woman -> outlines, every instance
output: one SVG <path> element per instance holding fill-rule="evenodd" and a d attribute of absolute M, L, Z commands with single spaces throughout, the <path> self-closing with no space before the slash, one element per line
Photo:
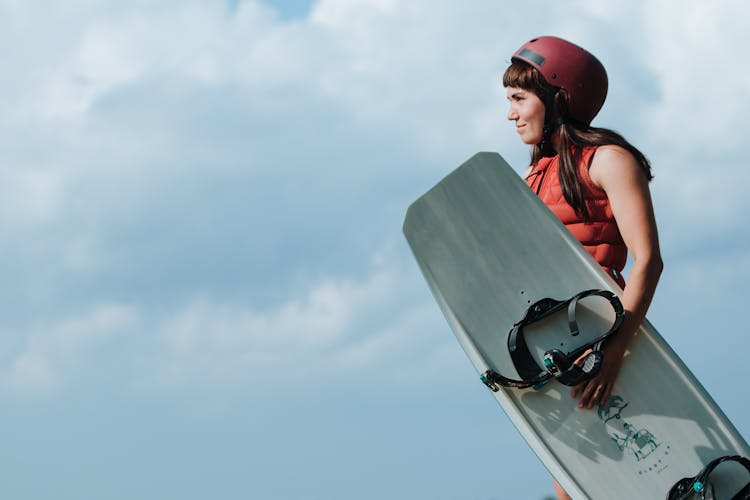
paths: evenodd
<path fill-rule="evenodd" d="M 570 395 L 578 400 L 578 407 L 590 409 L 599 403 L 604 403 L 610 395 L 629 343 L 644 319 L 662 270 L 656 225 L 648 185 L 651 179 L 650 164 L 643 154 L 614 131 L 589 126 L 603 104 L 607 90 L 607 76 L 604 68 L 596 58 L 581 47 L 556 37 L 540 37 L 527 42 L 515 54 L 503 77 L 510 106 L 508 119 L 514 121 L 522 141 L 531 146 L 531 164 L 526 174 L 526 182 L 603 267 L 625 289 L 621 299 L 625 310 L 625 319 L 618 333 L 606 342 L 601 370 L 594 378 L 573 388 Z M 626 263 L 628 251 L 632 254 L 633 262 L 626 288 L 621 273 Z M 558 499 L 570 498 L 555 481 Z"/>

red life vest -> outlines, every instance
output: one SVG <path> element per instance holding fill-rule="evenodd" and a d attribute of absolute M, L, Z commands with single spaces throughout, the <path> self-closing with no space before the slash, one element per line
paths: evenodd
<path fill-rule="evenodd" d="M 559 180 L 559 156 L 541 159 L 525 180 L 530 187 L 604 269 L 624 288 L 625 283 L 621 273 L 627 261 L 627 249 L 614 218 L 606 193 L 594 184 L 589 175 L 589 165 L 596 148 L 590 147 L 583 150 L 579 167 L 579 177 L 583 182 L 583 192 L 591 220 L 585 223 L 565 200 Z"/>

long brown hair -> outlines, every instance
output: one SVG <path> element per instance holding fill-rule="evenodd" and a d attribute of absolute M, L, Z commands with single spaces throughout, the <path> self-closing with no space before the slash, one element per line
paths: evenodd
<path fill-rule="evenodd" d="M 613 130 L 594 127 L 571 119 L 567 114 L 568 95 L 565 90 L 550 85 L 536 69 L 522 61 L 514 60 L 503 75 L 503 86 L 508 87 L 517 87 L 533 92 L 545 105 L 545 128 L 555 126 L 554 130 L 548 131 L 551 137 L 544 137 L 542 143 L 532 146 L 531 153 L 531 165 L 535 166 L 543 156 L 559 155 L 559 180 L 565 200 L 585 222 L 590 222 L 590 216 L 584 195 L 583 184 L 578 172 L 583 148 L 592 146 L 615 145 L 622 147 L 632 154 L 645 173 L 649 181 L 653 178 L 649 161 L 638 149 Z M 558 151 L 550 151 L 549 143 L 558 145 Z"/>

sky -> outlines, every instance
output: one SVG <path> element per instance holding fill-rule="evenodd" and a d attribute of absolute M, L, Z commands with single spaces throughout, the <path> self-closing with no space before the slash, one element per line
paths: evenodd
<path fill-rule="evenodd" d="M 750 72 L 743 62 L 750 5 L 743 1 L 599 0 L 500 2 L 493 0 L 299 0 L 291 1 L 229 0 L 37 1 L 0 0 L 1 75 L 0 152 L 0 383 L 0 497 L 11 499 L 254 499 L 287 500 L 541 499 L 553 492 L 547 474 L 480 381 L 439 312 L 400 231 L 407 205 L 477 151 L 500 151 L 520 173 L 529 155 L 506 118 L 507 103 L 499 80 L 513 52 L 526 40 L 542 34 L 561 36 L 592 50 L 606 66 L 610 80 L 609 99 L 593 124 L 617 129 L 650 157 L 656 179 L 651 184 L 666 267 L 648 316 L 745 437 L 750 436 L 750 403 L 746 397 L 747 308 L 750 255 L 747 149 L 750 108 Z"/>

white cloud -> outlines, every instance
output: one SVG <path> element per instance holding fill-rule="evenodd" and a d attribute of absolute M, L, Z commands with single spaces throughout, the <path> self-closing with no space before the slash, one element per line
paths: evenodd
<path fill-rule="evenodd" d="M 3 355 L 4 361 L 0 367 L 0 386 L 4 391 L 20 394 L 43 394 L 65 388 L 77 379 L 81 372 L 91 373 L 100 348 L 112 341 L 114 337 L 126 334 L 134 327 L 138 319 L 136 312 L 130 307 L 114 304 L 104 304 L 95 306 L 80 316 L 62 318 L 52 323 L 30 326 L 28 331 L 3 331 L 7 344 L 13 339 L 20 344 L 17 350 L 6 344 Z"/>
<path fill-rule="evenodd" d="M 16 169 L 0 169 L 0 220 L 4 223 L 6 230 L 10 227 L 21 229 L 28 225 L 43 224 L 54 220 L 59 213 L 63 201 L 63 194 L 65 190 L 64 180 L 58 171 L 47 169 L 41 169 L 28 166 Z M 23 206 L 23 211 L 17 208 Z"/>
<path fill-rule="evenodd" d="M 57 43 L 55 59 L 38 61 L 33 84 L 25 92 L 23 103 L 39 121 L 58 120 L 75 124 L 84 121 L 94 105 L 114 92 L 146 82 L 177 82 L 182 80 L 205 86 L 242 85 L 248 95 L 259 94 L 254 104 L 259 110 L 277 101 L 293 107 L 293 101 L 306 98 L 299 88 L 332 101 L 368 126 L 385 127 L 411 134 L 425 153 L 444 154 L 448 144 L 466 144 L 461 151 L 481 146 L 486 149 L 501 132 L 504 102 L 498 91 L 500 72 L 515 44 L 523 37 L 506 28 L 501 37 L 507 44 L 487 41 L 497 37 L 497 21 L 505 16 L 503 8 L 490 4 L 473 8 L 447 2 L 437 11 L 429 3 L 369 1 L 345 2 L 330 0 L 317 2 L 307 20 L 282 23 L 269 8 L 253 0 L 242 2 L 231 17 L 219 4 L 197 1 L 144 9 L 95 9 L 92 15 L 76 17 L 77 30 L 55 30 L 55 24 L 50 22 L 48 39 Z M 286 99 L 271 99 L 265 94 L 287 88 Z M 500 112 L 493 128 L 487 118 L 487 108 Z M 468 21 L 475 25 L 472 31 L 450 34 Z M 56 13 L 64 19 L 86 9 L 80 8 Z"/>
<path fill-rule="evenodd" d="M 44 81 L 39 93 L 37 110 L 42 119 L 78 120 L 85 116 L 95 102 L 112 91 L 143 79 L 184 72 L 207 79 L 211 77 L 210 68 L 201 57 L 213 35 L 221 32 L 220 11 L 195 3 L 188 3 L 176 9 L 155 9 L 148 16 L 139 11 L 96 15 L 87 23 L 81 33 L 75 37 L 72 51 L 55 64 L 51 73 Z M 177 36 L 186 32 L 191 36 Z"/>
<path fill-rule="evenodd" d="M 39 102 L 39 113 L 43 119 L 73 119 L 85 114 L 95 100 L 113 88 L 133 82 L 142 75 L 144 61 L 140 58 L 140 54 L 132 53 L 130 43 L 138 38 L 136 33 L 128 33 L 134 37 L 122 37 L 110 26 L 99 26 L 93 25 L 85 35 L 72 59 L 47 80 Z"/>
<path fill-rule="evenodd" d="M 375 265 L 364 279 L 323 279 L 298 297 L 291 297 L 284 303 L 263 310 L 248 304 L 226 304 L 207 298 L 192 301 L 163 320 L 157 330 L 165 353 L 151 375 L 159 384 L 182 385 L 198 379 L 219 385 L 254 384 L 272 374 L 280 380 L 294 377 L 293 370 L 304 374 L 308 380 L 332 374 L 343 374 L 385 364 L 409 350 L 422 334 L 416 330 L 425 316 L 419 305 L 415 310 L 408 297 L 413 288 L 420 285 L 414 272 L 397 271 L 391 262 Z"/>
<path fill-rule="evenodd" d="M 255 1 L 243 1 L 231 17 L 219 4 L 195 1 L 146 9 L 95 9 L 94 15 L 77 19 L 78 31 L 52 29 L 48 39 L 58 41 L 60 55 L 32 72 L 43 77 L 40 86 L 33 88 L 26 101 L 43 117 L 81 117 L 97 99 L 118 88 L 148 78 L 188 78 L 209 85 L 227 81 L 245 84 L 249 89 L 294 84 L 315 88 L 344 105 L 363 120 L 402 125 L 417 135 L 428 134 L 432 145 L 442 144 L 447 130 L 455 134 L 456 128 L 435 122 L 448 116 L 483 122 L 487 107 L 498 106 L 498 122 L 503 120 L 503 101 L 496 102 L 498 77 L 511 52 L 525 39 L 553 29 L 582 43 L 594 43 L 603 25 L 618 24 L 611 14 L 618 10 L 610 4 L 580 2 L 576 9 L 555 11 L 555 22 L 539 22 L 535 32 L 508 22 L 501 31 L 497 25 L 511 16 L 505 8 L 485 3 L 472 8 L 446 1 L 441 9 L 431 9 L 429 3 L 412 2 L 323 0 L 316 3 L 308 19 L 282 23 L 269 8 Z M 742 123 L 733 111 L 737 100 L 719 100 L 702 94 L 715 80 L 715 68 L 723 67 L 722 92 L 731 95 L 747 94 L 750 77 L 736 65 L 736 48 L 745 46 L 747 32 L 736 25 L 745 6 L 740 2 L 687 2 L 675 13 L 673 1 L 661 1 L 642 6 L 628 6 L 631 38 L 623 37 L 622 47 L 629 47 L 656 76 L 664 90 L 664 101 L 650 111 L 653 122 L 652 133 L 676 146 L 685 133 L 736 146 L 741 134 L 726 133 Z M 614 53 L 608 59 L 613 66 L 619 63 Z M 675 124 L 674 115 L 687 118 Z M 58 11 L 63 20 L 71 15 Z M 668 134 L 678 126 L 681 133 Z M 77 15 L 84 7 L 70 10 Z"/>
<path fill-rule="evenodd" d="M 52 393 L 74 391 L 82 385 L 96 382 L 105 372 L 110 391 L 128 388 L 151 392 L 205 388 L 214 391 L 294 384 L 302 376 L 308 385 L 378 371 L 377 376 L 397 383 L 418 384 L 445 373 L 458 355 L 458 347 L 434 303 L 419 300 L 429 294 L 415 266 L 396 262 L 391 250 L 374 256 L 369 271 L 363 278 L 323 278 L 298 296 L 290 296 L 283 303 L 266 307 L 223 301 L 210 297 L 198 298 L 155 314 L 146 308 L 116 304 L 98 304 L 80 316 L 53 318 L 22 331 L 5 328 L 0 367 L 0 390 L 6 394 L 46 395 Z M 114 371 L 106 365 L 121 356 Z"/>
<path fill-rule="evenodd" d="M 643 11 L 642 20 L 647 29 L 646 36 L 641 47 L 643 60 L 658 77 L 661 83 L 663 100 L 652 112 L 649 127 L 656 140 L 663 145 L 678 150 L 698 151 L 706 147 L 719 151 L 729 148 L 741 148 L 745 144 L 748 127 L 743 117 L 750 111 L 750 73 L 744 69 L 738 55 L 750 42 L 750 35 L 737 21 L 750 15 L 750 8 L 746 3 L 730 1 L 709 3 L 697 1 L 683 2 L 677 15 L 672 1 L 653 2 Z"/>

